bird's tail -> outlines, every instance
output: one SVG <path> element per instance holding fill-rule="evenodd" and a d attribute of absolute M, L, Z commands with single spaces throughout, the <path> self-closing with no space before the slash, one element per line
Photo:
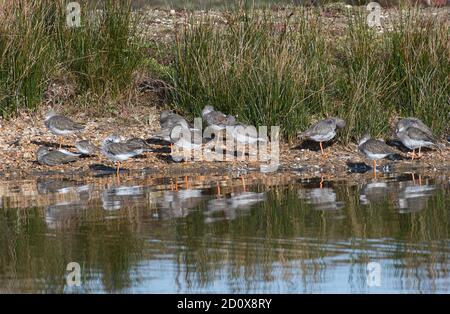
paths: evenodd
<path fill-rule="evenodd" d="M 440 151 L 441 152 L 442 152 L 450 147 L 446 144 L 440 143 L 436 143 L 431 147 L 433 147 Z"/>

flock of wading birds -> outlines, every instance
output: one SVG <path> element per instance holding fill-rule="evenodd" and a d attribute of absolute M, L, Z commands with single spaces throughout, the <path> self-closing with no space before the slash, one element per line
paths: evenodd
<path fill-rule="evenodd" d="M 138 138 L 132 138 L 127 140 L 121 136 L 114 134 L 105 138 L 99 148 L 88 140 L 79 140 L 74 144 L 79 153 L 74 153 L 61 148 L 61 143 L 58 150 L 45 146 L 39 146 L 37 153 L 37 160 L 39 164 L 51 166 L 59 165 L 75 161 L 82 155 L 94 156 L 101 153 L 117 164 L 117 175 L 119 175 L 120 163 L 130 158 L 153 150 L 150 144 L 145 140 Z M 184 132 L 192 135 L 191 139 L 202 135 L 202 130 L 194 129 L 183 116 L 164 110 L 160 115 L 160 123 L 161 131 L 153 135 L 150 139 L 161 140 L 171 145 L 178 145 L 187 150 L 201 149 L 202 141 L 193 141 L 179 135 Z M 396 124 L 395 135 L 406 147 L 412 150 L 411 159 L 421 158 L 421 148 L 426 147 L 441 149 L 432 130 L 419 119 L 410 117 L 398 120 Z M 260 138 L 256 135 L 248 134 L 243 135 L 237 131 L 249 126 L 238 122 L 234 116 L 217 111 L 211 106 L 205 106 L 202 112 L 203 121 L 216 132 L 227 130 L 227 136 L 232 136 L 235 141 L 246 144 L 253 144 L 267 139 Z M 331 117 L 318 122 L 312 125 L 305 131 L 298 133 L 298 139 L 308 139 L 319 143 L 321 151 L 322 158 L 326 158 L 322 144 L 334 138 L 337 130 L 345 127 L 345 121 L 339 118 Z M 372 139 L 367 134 L 359 140 L 358 148 L 368 159 L 373 160 L 373 171 L 376 176 L 376 161 L 400 152 L 380 140 Z M 53 111 L 45 115 L 45 125 L 54 135 L 65 136 L 83 131 L 85 126 Z M 418 148 L 418 155 L 415 154 Z"/>

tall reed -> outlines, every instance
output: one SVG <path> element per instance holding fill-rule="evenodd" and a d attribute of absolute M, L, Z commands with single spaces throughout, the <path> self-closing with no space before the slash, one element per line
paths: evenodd
<path fill-rule="evenodd" d="M 87 1 L 81 1 L 81 27 L 68 27 L 66 20 L 66 1 L 36 0 L 9 2 L 3 13 L 4 21 L 0 26 L 0 115 L 7 117 L 23 108 L 33 109 L 42 102 L 42 96 L 50 80 L 58 75 L 74 77 L 78 94 L 90 93 L 101 96 L 108 94 L 114 95 L 129 86 L 132 74 L 142 60 L 139 43 L 136 35 L 138 22 L 134 20 L 129 0 L 110 0 L 98 1 L 94 7 Z"/>
<path fill-rule="evenodd" d="M 305 129 L 310 123 L 328 116 L 337 115 L 346 119 L 347 125 L 338 138 L 345 143 L 368 131 L 375 136 L 390 135 L 393 119 L 399 116 L 416 116 L 424 120 L 440 135 L 450 130 L 448 120 L 450 89 L 450 47 L 448 22 L 431 16 L 419 15 L 417 9 L 401 11 L 391 16 L 390 24 L 386 24 L 383 33 L 368 27 L 366 21 L 367 12 L 351 11 L 347 16 L 342 34 L 330 36 L 331 27 L 324 22 L 322 9 L 295 8 L 287 11 L 284 17 L 275 16 L 271 10 L 240 9 L 231 12 L 224 24 L 207 16 L 197 23 L 190 19 L 185 27 L 179 31 L 174 47 L 175 53 L 174 73 L 171 78 L 174 87 L 172 98 L 174 105 L 190 115 L 198 115 L 204 105 L 210 104 L 221 110 L 236 115 L 245 122 L 261 125 L 280 125 L 286 138 L 293 138 L 297 131 Z"/>

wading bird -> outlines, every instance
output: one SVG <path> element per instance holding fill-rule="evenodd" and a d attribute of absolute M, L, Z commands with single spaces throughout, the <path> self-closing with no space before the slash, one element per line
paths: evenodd
<path fill-rule="evenodd" d="M 75 143 L 75 147 L 76 147 L 78 151 L 84 155 L 88 155 L 91 156 L 95 155 L 99 152 L 100 148 L 93 144 L 88 140 L 80 140 Z"/>
<path fill-rule="evenodd" d="M 48 147 L 44 146 L 40 146 L 37 151 L 37 159 L 38 163 L 42 165 L 55 166 L 72 162 L 76 161 L 78 159 L 78 155 L 64 151 L 56 150 L 52 150 Z"/>
<path fill-rule="evenodd" d="M 103 142 L 102 146 L 101 151 L 106 157 L 112 161 L 117 163 L 117 167 L 116 174 L 119 175 L 120 169 L 120 163 L 132 157 L 139 155 L 142 151 L 133 146 L 126 143 L 127 142 L 122 142 L 120 137 L 116 135 L 109 135 Z"/>
<path fill-rule="evenodd" d="M 224 130 L 227 126 L 232 126 L 236 124 L 236 120 L 234 116 L 230 115 L 225 115 L 224 113 L 217 111 L 215 111 L 213 106 L 206 105 L 202 111 L 202 117 L 206 124 L 210 127 L 215 131 L 220 131 Z"/>
<path fill-rule="evenodd" d="M 342 119 L 334 117 L 331 117 L 313 124 L 310 128 L 303 132 L 299 132 L 297 136 L 298 139 L 302 139 L 306 138 L 314 141 L 319 143 L 321 151 L 322 157 L 327 157 L 324 153 L 322 143 L 330 140 L 334 138 L 336 134 L 336 130 L 345 127 L 345 121 Z"/>
<path fill-rule="evenodd" d="M 384 142 L 379 140 L 371 139 L 369 134 L 365 134 L 361 139 L 358 144 L 359 151 L 363 153 L 367 158 L 373 160 L 373 173 L 376 178 L 376 160 L 382 159 L 392 155 L 398 154 L 398 152 Z"/>
<path fill-rule="evenodd" d="M 79 123 L 75 122 L 68 118 L 62 115 L 60 115 L 50 110 L 45 116 L 44 121 L 45 126 L 55 135 L 64 136 L 79 132 L 85 128 L 85 126 Z M 58 147 L 61 148 L 61 142 Z"/>

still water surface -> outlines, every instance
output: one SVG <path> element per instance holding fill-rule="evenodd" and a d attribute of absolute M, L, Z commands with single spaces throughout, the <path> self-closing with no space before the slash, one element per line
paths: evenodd
<path fill-rule="evenodd" d="M 101 178 L 86 180 L 67 178 L 40 178 L 16 182 L 8 181 L 0 182 L 0 292 L 83 293 L 93 292 L 140 293 L 213 292 L 236 293 L 372 293 L 395 292 L 448 293 L 450 284 L 450 216 L 450 192 L 448 176 L 412 178 L 412 174 L 398 174 L 375 179 L 368 177 L 355 181 L 325 181 L 320 185 L 320 178 L 306 180 L 294 177 L 284 178 L 282 182 L 272 179 L 229 178 L 220 182 L 220 196 L 214 180 L 205 183 L 195 178 L 181 178 L 176 184 L 166 177 L 151 181 L 146 178 L 131 178 L 118 182 L 113 178 Z M 81 265 L 81 287 L 66 286 L 66 265 L 75 261 Z M 379 286 L 368 283 L 367 265 L 372 262 L 380 263 Z"/>

